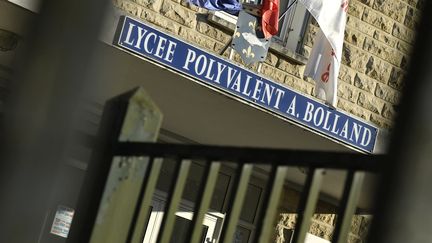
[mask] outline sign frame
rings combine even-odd
[[[365,121],[329,106],[313,97],[300,93],[272,80],[265,78],[254,72],[239,66],[229,60],[206,51],[169,34],[164,33],[151,25],[124,15],[120,17],[113,41],[113,45],[151,61],[168,69],[190,78],[207,87],[235,98],[242,102],[265,111],[327,138],[359,151],[372,154],[374,152],[378,137],[379,129],[375,126]],[[205,61],[208,67],[210,62],[214,66],[204,69],[197,68],[197,64],[201,63],[201,67]]]

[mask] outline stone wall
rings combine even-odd
[[[391,128],[403,86],[402,80],[406,70],[412,43],[415,35],[414,30],[417,24],[422,1],[418,0],[350,0],[342,64],[339,76],[340,82],[338,90],[338,108],[371,122],[382,128]],[[211,24],[207,19],[208,11],[192,6],[185,0],[113,0],[115,5],[131,15],[153,24],[171,34],[176,35],[189,42],[212,52],[218,53],[228,41],[232,31]],[[263,75],[309,95],[313,95],[314,84],[312,80],[303,77],[304,65],[298,65],[289,58],[270,51],[262,70]],[[309,55],[317,27],[312,20],[304,42],[305,56]],[[235,61],[242,65],[240,59],[236,56]]]
[[[295,228],[297,218],[296,209],[299,201],[300,193],[298,191],[285,187],[280,201],[278,210],[280,215],[277,219],[273,243],[286,243],[290,240],[285,238],[287,237],[286,231],[294,230]],[[317,205],[316,212],[313,216],[311,226],[309,232],[310,233],[326,240],[332,241],[332,238],[334,229],[337,219],[337,215],[335,214],[337,207],[329,203],[320,200]],[[372,217],[369,215],[355,215],[352,221],[351,229],[349,234],[348,243],[360,243],[365,242]]]

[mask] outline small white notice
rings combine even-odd
[[[66,238],[67,238],[70,228],[74,214],[74,209],[63,206],[58,206],[53,222],[50,233]]]

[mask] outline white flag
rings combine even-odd
[[[318,97],[325,100],[331,105],[336,106],[337,100],[337,83],[343,47],[344,33],[346,23],[348,4],[348,0],[299,0],[309,11],[319,24],[320,30],[317,34],[312,51],[305,69],[304,75],[313,78],[316,83],[315,92]]]

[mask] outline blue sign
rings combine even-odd
[[[325,105],[277,83],[264,78],[246,69],[240,67],[220,57],[216,56],[176,38],[161,32],[145,24],[128,17],[122,15],[114,44],[141,56],[149,58],[170,68],[185,74],[206,84],[217,88],[263,108],[327,136],[367,152],[373,152],[377,135],[377,128],[348,115],[333,109]]]

